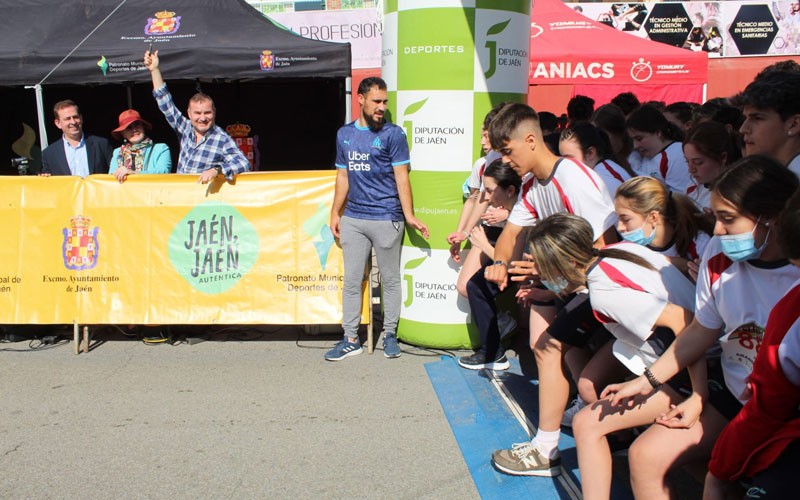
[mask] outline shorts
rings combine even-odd
[[[483,228],[488,241],[494,246],[496,244],[497,240],[502,232],[503,228],[501,227],[484,225]]]
[[[559,341],[574,347],[582,348],[587,346],[594,336],[607,331],[601,322],[597,320],[591,307],[588,293],[569,294],[565,299],[557,299],[555,304],[557,311],[555,319],[547,330],[548,334]]]
[[[744,498],[775,499],[796,498],[797,493],[795,481],[797,474],[797,465],[800,461],[800,441],[794,440],[769,467],[755,475],[750,481],[746,481],[748,487]]]
[[[616,340],[613,348],[614,356],[634,374],[640,374],[663,354],[676,338],[671,329],[663,327],[656,327],[651,333],[649,337],[644,340],[644,344],[639,344],[633,345],[622,340]]]
[[[739,412],[744,405],[730,392],[725,383],[724,377],[721,364],[718,360],[710,360],[708,364],[708,374],[709,404],[728,420],[732,420]]]

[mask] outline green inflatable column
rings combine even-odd
[[[386,0],[384,4],[384,27],[382,43],[382,74],[389,88],[389,106],[393,121],[405,129],[411,153],[411,180],[416,215],[428,225],[432,237],[426,241],[413,231],[407,231],[402,250],[403,304],[398,334],[402,340],[417,345],[442,348],[471,348],[477,345],[477,333],[471,323],[468,301],[457,294],[456,283],[459,267],[451,258],[446,237],[456,229],[463,201],[462,188],[474,162],[480,155],[480,130],[484,116],[494,105],[504,101],[526,102],[529,68],[530,0]]]

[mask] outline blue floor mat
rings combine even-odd
[[[529,439],[525,428],[515,416],[498,385],[502,385],[509,396],[522,410],[534,427],[538,421],[538,384],[522,373],[516,360],[511,359],[512,367],[506,372],[497,372],[498,386],[493,382],[489,373],[485,371],[467,370],[459,367],[454,357],[443,356],[439,361],[426,364],[426,369],[481,498],[508,498],[569,499],[580,498],[580,484],[574,438],[563,428],[559,445],[565,474],[560,478],[510,476],[495,470],[491,463],[491,454],[496,450],[510,447],[512,443],[524,442]],[[632,497],[629,489],[616,481],[611,491],[613,499],[628,499]]]

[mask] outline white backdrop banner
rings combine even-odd
[[[333,42],[351,42],[352,69],[373,68],[379,68],[381,64],[380,54],[381,48],[381,34],[382,28],[377,9],[363,9],[332,11],[307,11],[280,13],[273,13],[268,16],[289,29],[306,38],[317,40]]]

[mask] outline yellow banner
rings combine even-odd
[[[342,253],[328,226],[335,176],[333,171],[245,173],[231,183],[196,184],[197,176],[167,175],[130,176],[123,185],[107,174],[82,179],[74,177],[0,177],[0,212],[6,222],[5,244],[0,245],[0,323],[161,324],[335,324],[341,322]],[[364,297],[363,317],[366,323],[370,298]]]

